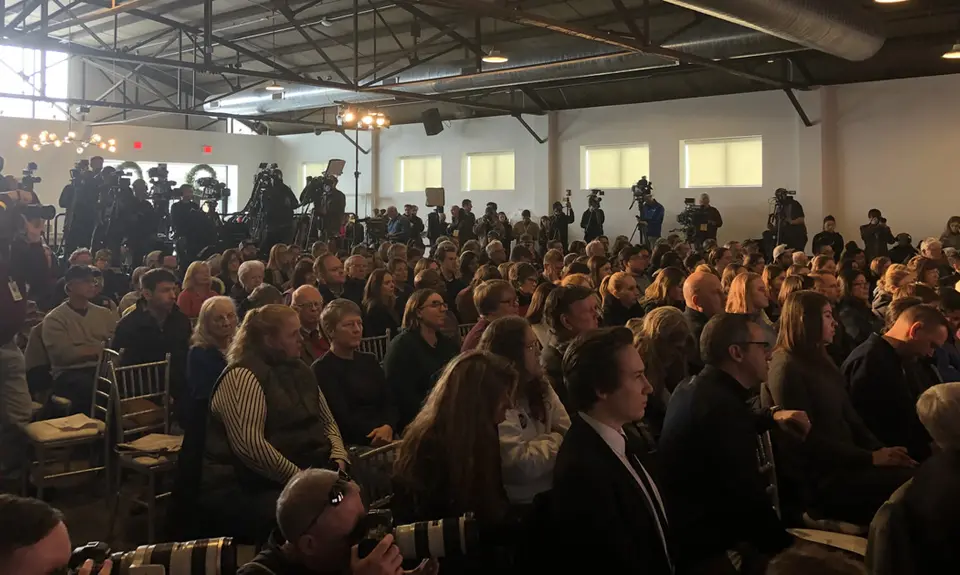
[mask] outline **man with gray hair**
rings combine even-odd
[[[499,265],[507,260],[507,255],[503,244],[498,240],[493,240],[486,245],[486,252],[491,264],[499,266]]]
[[[369,272],[367,259],[362,255],[352,255],[345,260],[344,264],[346,275],[342,297],[349,299],[360,305],[363,298],[363,293]]]
[[[594,240],[587,244],[585,249],[585,253],[586,257],[606,257],[606,250],[605,246],[600,240]]]
[[[297,289],[292,295],[291,307],[297,311],[300,320],[302,341],[301,348],[301,358],[308,366],[318,359],[330,349],[330,345],[320,328],[320,318],[324,303],[324,299],[317,288],[311,285],[304,285]]]
[[[367,513],[360,495],[360,489],[346,474],[322,469],[307,469],[296,474],[287,484],[277,500],[276,517],[280,536],[251,561],[237,571],[237,575],[296,575],[334,573],[361,575],[402,574],[403,558],[391,534],[386,535],[367,556],[361,560],[353,533]],[[421,564],[413,573],[419,575],[434,575],[439,567],[435,560]]]

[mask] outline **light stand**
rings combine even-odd
[[[355,182],[355,221],[353,231],[353,246],[359,245],[363,241],[363,237],[358,237],[361,228],[359,220],[359,203],[360,179],[361,173],[359,170],[360,152],[359,139],[359,123],[355,130],[355,139],[357,144],[355,147],[355,170],[354,174]]]

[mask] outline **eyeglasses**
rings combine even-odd
[[[448,307],[446,302],[442,301],[433,301],[435,302],[430,302],[421,307],[421,309],[427,308],[440,309]]]
[[[771,344],[767,341],[743,341],[741,342],[734,342],[738,345],[743,345],[741,346],[750,345],[759,345],[765,350],[763,351],[767,351],[771,348]]]
[[[320,302],[311,302],[309,303],[295,304],[294,308],[295,307],[299,309],[321,309],[324,303]]]
[[[291,541],[295,541],[310,531],[325,511],[329,508],[336,507],[344,501],[346,497],[349,484],[353,481],[350,475],[343,470],[339,470],[336,482],[332,485],[324,504],[314,517],[300,533],[295,537],[291,537]]]

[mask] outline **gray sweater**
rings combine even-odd
[[[826,356],[820,363],[805,360],[779,349],[773,355],[769,368],[768,383],[764,385],[762,399],[765,407],[777,405],[787,410],[801,410],[807,412],[811,423],[811,430],[805,442],[801,443],[790,441],[784,447],[791,464],[797,467],[793,471],[811,478],[820,478],[842,468],[864,468],[872,465],[872,452],[883,447],[882,443],[871,433],[853,407],[845,388],[845,381],[841,373]]]
[[[45,316],[42,323],[42,340],[51,364],[53,376],[58,377],[63,371],[97,366],[97,358],[85,357],[82,352],[84,348],[101,346],[113,336],[117,321],[117,315],[110,310],[90,303],[85,314],[79,313],[64,302]]]

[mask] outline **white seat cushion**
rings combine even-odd
[[[80,414],[67,417],[38,421],[27,425],[25,429],[26,434],[33,442],[44,443],[98,436],[104,433],[106,427],[105,422]]]

